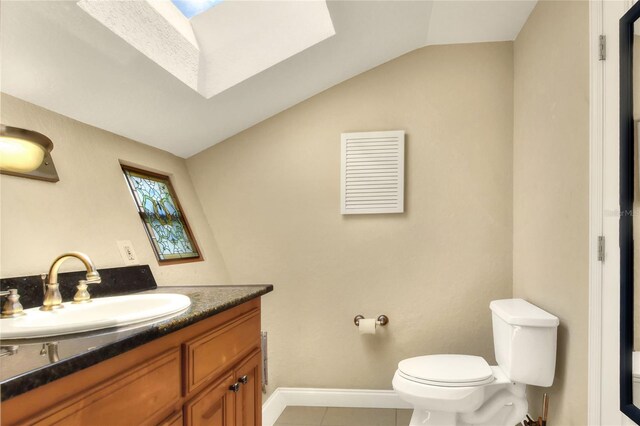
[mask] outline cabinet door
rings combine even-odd
[[[187,403],[184,408],[185,426],[235,426],[235,399],[236,394],[233,389],[236,383],[234,374],[230,373],[202,391],[192,400]]]
[[[261,360],[261,352],[257,351],[240,364],[235,370],[236,380],[240,385],[236,398],[236,426],[260,426],[262,423],[261,418],[262,406],[261,399],[262,395],[261,382],[261,370],[260,366]]]

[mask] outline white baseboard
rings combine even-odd
[[[266,401],[262,404],[262,426],[272,426],[278,418],[282,413],[286,407],[285,398],[281,396],[280,392],[280,388],[277,388]]]
[[[376,408],[393,408],[408,409],[412,408],[409,404],[401,400],[393,390],[331,389],[303,388],[277,388],[263,404],[262,422],[264,426],[272,426],[287,406],[310,406],[333,407]]]

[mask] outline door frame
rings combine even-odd
[[[619,50],[619,19],[632,4],[633,0],[590,0],[590,173],[589,276],[588,419],[589,425],[614,425],[633,424],[620,410],[620,268],[619,231],[620,206],[619,193]],[[598,261],[598,236],[604,236],[606,243],[604,261]],[[606,61],[599,60],[600,35],[605,35],[607,44]]]

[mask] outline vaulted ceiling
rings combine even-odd
[[[1,56],[0,89],[4,92],[84,122],[185,157],[191,156],[338,83],[417,48],[432,44],[440,44],[514,40],[535,5],[535,0],[456,1],[330,1],[326,4],[335,35],[331,35],[326,23],[304,46],[299,42],[273,48],[285,54],[259,53],[267,44],[253,51],[245,45],[234,48],[232,16],[240,23],[241,16],[266,17],[270,1],[225,1],[191,20],[198,44],[217,52],[226,49],[224,57],[227,62],[217,70],[215,56],[198,57],[198,61],[206,61],[213,77],[208,82],[188,80],[194,65],[184,60],[177,62],[184,78],[179,78],[165,66],[95,19],[74,1],[3,1],[0,6]],[[228,42],[218,43],[212,39],[224,25]],[[244,74],[228,72],[238,65]],[[294,21],[290,27],[299,29],[311,24],[297,25]],[[273,34],[265,23],[265,37]],[[286,27],[286,20],[277,25]],[[290,22],[295,13],[286,17]]]

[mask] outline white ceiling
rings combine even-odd
[[[222,1],[214,7],[191,19],[193,29],[199,44],[202,62],[199,92],[208,98],[217,94],[330,37],[334,36],[335,32],[325,1]]]
[[[443,1],[329,1],[328,7],[336,34],[208,99],[204,98],[83,11],[74,1],[2,1],[0,11],[2,48],[0,89],[4,92],[84,122],[185,157],[193,155],[338,83],[417,48],[432,44],[440,44],[514,40],[535,5],[536,0],[470,1]]]
[[[78,5],[86,12],[149,58],[206,98],[210,98],[294,55],[334,35],[335,31],[325,1],[223,1],[190,19],[183,16],[176,6],[168,0],[117,1],[103,0],[79,0]]]

